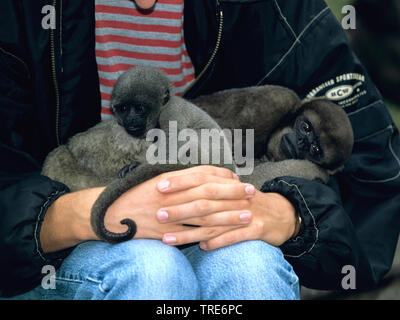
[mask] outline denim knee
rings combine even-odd
[[[187,256],[192,264],[200,283],[202,298],[207,299],[299,299],[299,290],[298,277],[294,272],[292,267],[284,258],[281,250],[262,241],[248,241],[215,250],[208,251],[194,250]]]
[[[114,245],[100,242],[90,242],[80,245],[64,263],[58,274],[72,270],[78,271],[82,280],[81,285],[76,287],[74,299],[81,299],[197,299],[199,295],[197,279],[190,264],[184,255],[176,248],[165,245],[159,240],[133,240]]]

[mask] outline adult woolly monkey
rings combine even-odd
[[[57,148],[49,154],[44,163],[42,174],[67,185],[72,191],[99,186],[107,186],[92,209],[91,218],[91,224],[94,231],[99,238],[110,242],[119,242],[132,238],[136,231],[136,226],[133,220],[127,219],[120,222],[128,226],[128,230],[121,234],[108,231],[104,225],[104,216],[109,206],[124,192],[132,187],[164,172],[186,168],[192,164],[159,164],[151,165],[147,163],[147,153],[150,146],[154,146],[152,141],[145,140],[150,129],[159,128],[164,132],[167,138],[164,146],[160,140],[159,148],[166,148],[166,161],[170,158],[168,152],[170,143],[176,143],[177,155],[175,161],[187,160],[187,153],[180,150],[196,153],[200,158],[203,153],[213,154],[216,143],[210,145],[208,141],[188,140],[190,141],[169,139],[170,121],[174,121],[178,133],[184,129],[191,128],[197,136],[201,136],[201,129],[212,129],[218,131],[220,140],[218,153],[223,158],[219,165],[235,170],[232,158],[232,152],[228,143],[219,126],[208,114],[189,102],[172,94],[172,85],[164,73],[151,67],[138,67],[129,70],[120,76],[113,89],[112,94],[111,104],[115,117],[102,122],[90,129],[71,138],[68,143]]]

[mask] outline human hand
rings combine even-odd
[[[262,240],[274,246],[279,246],[291,238],[295,237],[299,233],[301,220],[296,216],[294,206],[284,197],[277,193],[264,193],[257,190],[255,196],[249,200],[247,209],[252,213],[253,217],[252,221],[247,225],[239,229],[229,231],[208,240],[200,242],[200,247],[204,250],[212,250],[240,242],[250,240]]]
[[[188,171],[184,170],[169,174],[159,181],[158,191],[166,196],[168,200],[163,207],[157,211],[157,221],[168,228],[172,225],[183,227],[187,225],[198,226],[197,228],[191,228],[173,232],[167,231],[162,238],[166,244],[177,245],[201,241],[247,224],[251,221],[251,212],[242,208],[247,208],[249,199],[253,197],[256,190],[252,185],[241,183],[238,177],[229,170],[210,166],[200,166]],[[214,175],[213,170],[221,173]],[[175,233],[179,233],[176,238]]]
[[[163,240],[166,244],[177,245],[200,241],[200,247],[206,250],[211,250],[248,240],[262,240],[274,246],[279,246],[298,233],[300,226],[296,217],[294,208],[290,202],[284,197],[279,194],[273,193],[263,193],[254,189],[254,196],[251,196],[244,200],[238,200],[234,201],[226,200],[219,200],[211,202],[205,202],[198,207],[191,204],[176,207],[164,208],[158,212],[159,218],[163,216],[162,212],[168,212],[168,221],[180,221],[181,223],[192,224],[202,226],[195,230],[170,233],[164,235]],[[195,218],[185,220],[188,214],[195,211],[201,212],[202,216]],[[171,192],[175,189],[171,188]]]
[[[217,216],[217,220],[207,217],[203,217],[206,209],[213,206],[214,210],[222,210],[226,207],[230,209],[242,201],[242,206],[244,201],[253,195],[246,194],[246,184],[241,183],[235,174],[227,169],[210,166],[199,166],[191,168],[162,174],[129,190],[119,197],[108,209],[105,218],[105,225],[110,231],[120,233],[126,228],[119,223],[123,219],[130,218],[136,222],[137,232],[134,238],[146,238],[161,239],[164,233],[187,231],[197,234],[199,228],[187,226],[183,224],[200,225],[206,222],[214,226],[222,218]],[[240,212],[231,212],[227,220],[222,219],[219,229],[224,232],[238,226],[236,221],[240,221]],[[177,211],[171,212],[167,220],[163,219],[163,208],[175,208]],[[174,213],[181,212],[179,217]],[[167,181],[167,188],[163,189]],[[225,203],[228,199],[231,203]],[[235,224],[231,222],[236,219]],[[225,201],[217,201],[222,199]]]
[[[177,177],[182,176],[185,181],[193,181],[199,178],[199,174],[203,176],[203,182],[211,180],[226,184],[240,183],[231,170],[209,166],[200,166],[192,168],[163,174],[137,186],[126,192],[110,206],[106,213],[105,222],[108,229],[115,232],[123,232],[126,227],[119,224],[122,219],[129,217],[134,220],[139,228],[134,238],[147,238],[162,239],[163,233],[194,229],[178,223],[160,224],[156,218],[156,213],[161,207],[178,205],[190,201],[197,201],[207,191],[207,187],[203,188],[203,192],[199,189],[187,190],[170,194],[162,194],[157,189],[158,183],[172,176]],[[91,228],[90,221],[91,209],[99,195],[104,191],[105,187],[99,187],[82,190],[66,194],[57,199],[47,210],[40,231],[40,240],[43,251],[47,253],[59,251],[89,240],[99,240]]]

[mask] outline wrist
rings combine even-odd
[[[91,208],[99,195],[105,188],[93,188],[67,194],[57,199],[47,210],[43,222],[40,234],[40,240],[43,251],[47,253],[58,251],[75,246],[82,242],[90,240],[98,240],[91,228],[90,221]]]
[[[279,224],[280,235],[279,240],[280,238],[279,245],[294,237],[299,233],[300,229],[300,225],[298,217],[295,208],[289,199],[279,193],[271,192],[263,193],[268,200],[268,210],[271,214],[275,211],[276,218]]]
[[[70,220],[71,230],[72,234],[76,241],[81,242],[92,240],[99,240],[93,231],[90,222],[90,218],[93,205],[101,193],[104,189],[104,186],[99,188],[94,188],[82,190],[71,194],[69,199],[65,199],[66,201],[65,207],[70,209],[72,214]]]
[[[286,230],[288,230],[286,238],[288,240],[292,238],[296,237],[300,230],[299,216],[297,215],[296,210],[290,200],[281,194],[277,193],[269,193],[270,195],[274,197],[279,205],[279,211],[284,215],[282,220],[286,222],[287,227]],[[279,198],[279,202],[278,201]]]

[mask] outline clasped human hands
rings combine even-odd
[[[281,195],[274,193],[263,193],[257,190],[251,185],[240,182],[239,178],[230,170],[212,166],[198,166],[192,168],[163,174],[131,189],[125,193],[108,209],[105,221],[108,229],[115,232],[124,232],[124,226],[119,225],[119,221],[128,217],[133,218],[138,227],[135,238],[146,238],[161,239],[165,243],[171,245],[181,245],[200,241],[200,247],[205,250],[211,250],[247,240],[262,240],[272,245],[279,246],[297,233],[295,211],[291,203]]]

